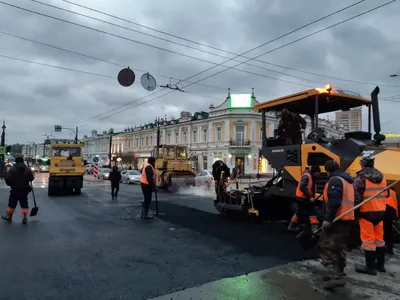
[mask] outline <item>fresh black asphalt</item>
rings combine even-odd
[[[123,299],[146,299],[223,278],[249,273],[289,262],[312,257],[316,253],[304,253],[297,244],[294,236],[283,232],[285,225],[276,223],[259,225],[225,217],[198,209],[200,205],[209,206],[213,199],[205,199],[197,196],[160,194],[159,208],[162,215],[150,221],[137,220],[141,198],[140,188],[136,185],[122,185],[119,199],[112,202],[107,187],[93,184],[84,188],[81,196],[48,197],[46,188],[35,188],[39,207],[39,216],[30,219],[28,225],[21,225],[18,213],[13,224],[0,224],[1,247],[0,254],[0,300],[41,299],[94,299],[98,300]],[[3,212],[6,208],[8,191],[3,186],[0,190]],[[190,201],[195,204],[196,209],[191,208]]]

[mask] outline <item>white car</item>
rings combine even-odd
[[[111,171],[111,169],[107,168],[102,168],[101,170],[100,168],[98,175],[98,179],[108,180],[109,179],[109,175]]]
[[[202,170],[197,173],[195,179],[195,186],[205,186],[209,189],[214,184],[213,182],[213,178],[212,174],[208,171],[206,170]]]
[[[125,170],[121,172],[121,181],[124,183],[130,184],[131,183],[138,183],[140,182],[141,174],[139,171],[135,170]]]

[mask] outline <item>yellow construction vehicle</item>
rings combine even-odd
[[[389,184],[400,179],[400,170],[395,162],[400,160],[400,149],[385,147],[381,142],[386,138],[381,132],[381,128],[378,99],[379,87],[375,88],[371,94],[371,99],[340,90],[336,90],[328,85],[324,88],[319,88],[308,90],[255,105],[254,109],[262,112],[263,141],[260,153],[269,162],[276,172],[275,176],[267,182],[265,186],[254,192],[253,207],[249,206],[248,213],[256,215],[268,220],[289,220],[293,213],[293,204],[295,197],[295,191],[303,171],[310,166],[317,165],[321,167],[321,175],[317,180],[317,193],[322,193],[323,187],[328,180],[323,166],[327,160],[335,160],[340,164],[341,168],[354,177],[360,169],[359,161],[363,155],[368,154],[375,158],[375,167],[385,174]],[[285,139],[273,138],[267,138],[265,133],[266,123],[266,114],[272,112],[278,112],[285,108],[291,112],[308,116],[311,121],[311,133],[306,136],[302,144],[286,144]],[[323,128],[319,126],[318,115],[338,111],[347,111],[360,107],[368,107],[368,131],[346,132],[343,137],[337,138],[332,137],[328,138]],[[400,185],[396,185],[395,189],[398,197],[400,196]],[[374,136],[371,131],[372,121],[374,126]]]
[[[51,144],[49,149],[50,155],[49,180],[48,187],[48,195],[51,196],[60,193],[69,193],[80,194],[83,186],[83,178],[85,171],[83,164],[82,147],[80,144]]]
[[[183,188],[189,186],[194,186],[195,182],[195,173],[192,164],[188,161],[187,148],[188,147],[171,145],[161,145],[155,147],[152,154],[156,159],[155,167],[157,176],[157,183],[158,187],[171,191],[176,191],[180,188]]]

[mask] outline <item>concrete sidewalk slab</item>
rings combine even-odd
[[[185,299],[200,300],[228,299],[247,300],[309,300],[332,299],[350,300],[359,299],[378,299],[383,300],[400,299],[400,286],[399,282],[400,262],[399,258],[400,252],[396,250],[396,256],[387,257],[387,273],[380,273],[376,276],[359,274],[354,271],[355,264],[363,264],[364,260],[361,252],[356,250],[348,254],[348,258],[346,272],[348,276],[346,286],[330,292],[323,289],[324,282],[321,277],[328,271],[316,259],[293,263],[241,276],[219,280],[196,287],[157,297],[151,300],[181,300]]]

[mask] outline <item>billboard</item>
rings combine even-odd
[[[231,94],[229,98],[229,108],[238,109],[253,108],[253,99],[252,94]]]

